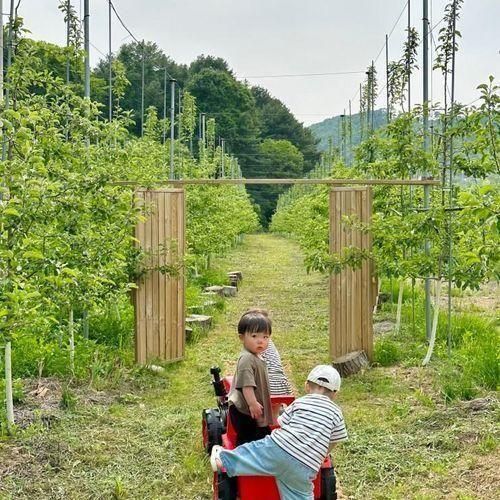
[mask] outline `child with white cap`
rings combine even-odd
[[[231,451],[218,446],[212,447],[211,464],[214,471],[225,469],[229,477],[243,475],[258,475],[275,476],[282,500],[313,500],[313,489],[312,482],[316,476],[324,460],[334,444],[347,439],[347,434],[341,410],[333,401],[341,385],[340,374],[330,365],[318,365],[309,374],[305,385],[306,395],[295,400],[278,419],[281,428],[273,430],[272,434],[262,439],[244,444]]]

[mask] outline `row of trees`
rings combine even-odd
[[[380,275],[397,278],[422,278],[428,274],[443,279],[451,273],[454,284],[462,288],[477,288],[486,281],[500,276],[498,244],[499,230],[500,190],[492,175],[499,175],[495,157],[498,153],[498,134],[490,135],[490,123],[496,130],[500,125],[498,86],[492,82],[481,87],[483,103],[478,107],[464,107],[454,126],[446,131],[455,138],[454,156],[455,174],[473,177],[456,189],[456,202],[454,206],[442,205],[442,189],[434,190],[430,210],[423,210],[423,194],[421,188],[374,187],[374,214],[371,229],[374,239],[373,257]],[[385,129],[376,133],[359,147],[352,167],[345,166],[338,155],[334,158],[325,158],[326,169],[320,166],[312,173],[316,177],[330,176],[336,178],[374,178],[381,179],[408,178],[424,169],[432,175],[439,175],[439,143],[429,154],[423,150],[423,131],[414,127],[421,117],[421,109],[397,116]],[[330,255],[328,241],[328,188],[296,186],[281,197],[271,225],[273,231],[292,234],[298,238],[306,254],[307,268],[327,272],[337,272],[345,265],[357,266],[360,258],[368,257],[347,248],[345,255]],[[448,268],[448,216],[451,210],[454,214],[454,230],[452,236],[454,249],[452,267]],[[431,241],[431,254],[426,258],[423,248],[426,240]],[[346,221],[347,225],[357,221]]]
[[[16,27],[16,53],[6,79],[8,97],[2,105],[1,124],[4,159],[0,164],[0,341],[5,347],[5,356],[1,361],[6,370],[7,420],[12,425],[11,347],[29,338],[34,366],[23,365],[24,374],[47,373],[46,369],[55,358],[67,360],[57,370],[75,376],[87,375],[85,366],[76,362],[80,347],[89,351],[93,346],[82,338],[89,335],[88,322],[95,311],[117,303],[128,295],[141,271],[142,257],[135,247],[132,228],[142,215],[135,202],[133,189],[118,185],[115,181],[133,181],[145,186],[168,177],[170,149],[173,145],[161,133],[170,124],[158,118],[156,110],[150,106],[144,125],[144,138],[138,138],[129,132],[132,124],[130,112],[121,107],[130,84],[119,61],[115,61],[114,114],[112,122],[103,121],[100,104],[82,97],[77,84],[67,85],[64,79],[50,69],[53,63],[57,68],[69,57],[74,68],[82,64],[82,53],[22,38],[19,23]],[[211,254],[223,254],[233,245],[238,234],[258,228],[258,216],[245,190],[234,185],[204,189],[193,187],[188,190],[187,219],[188,255],[183,265],[202,270]],[[236,176],[240,171],[236,160],[215,147],[215,123],[212,119],[208,125],[209,145],[200,144],[198,158],[192,156],[186,141],[175,140],[175,173],[177,177],[211,177],[220,172],[222,162],[232,165]],[[183,118],[186,131],[196,112],[196,99],[186,92],[184,101],[189,104]]]
[[[168,117],[173,106],[180,123],[175,123],[176,137],[198,155],[197,140],[202,135],[200,114],[215,119],[214,143],[224,139],[224,149],[239,158],[243,175],[247,177],[272,177],[285,176],[289,172],[299,176],[312,169],[319,157],[316,148],[316,142],[310,130],[303,126],[280,100],[275,98],[264,88],[251,86],[248,82],[238,80],[226,61],[218,57],[201,55],[189,65],[178,64],[168,56],[153,42],[136,40],[121,46],[114,55],[102,58],[92,72],[90,85],[92,99],[101,105],[99,109],[104,119],[124,111],[128,119],[126,129],[137,136],[143,136],[147,108],[152,107]],[[48,43],[31,41],[32,49],[43,61],[48,71],[66,81],[77,95],[83,95],[84,90],[81,25],[74,6],[62,0],[59,7],[67,24],[68,44],[65,50]],[[279,192],[266,186],[258,186],[251,191],[252,199],[260,206],[261,222],[266,225],[275,206]],[[172,78],[176,80],[175,102],[171,102],[170,85],[167,81]],[[191,98],[197,99],[197,114],[192,114]],[[297,171],[297,149],[304,157]],[[109,108],[110,83],[112,99],[111,116]],[[15,31],[13,46],[17,43],[19,29]],[[272,161],[277,150],[280,162]],[[269,140],[279,141],[270,148]],[[190,115],[188,120],[184,119],[185,114]]]
[[[455,60],[460,34],[456,27],[463,1],[454,0],[445,7],[444,25],[439,32],[434,69],[441,71],[444,82],[444,109],[440,105],[410,106],[410,77],[416,66],[419,39],[415,29],[408,26],[402,58],[387,64],[387,125],[375,132],[373,101],[378,86],[373,64],[368,67],[366,79],[360,90],[360,123],[366,139],[357,147],[352,168],[345,170],[345,153],[332,162],[333,148],[315,175],[325,175],[324,164],[328,165],[333,176],[387,179],[393,178],[408,179],[423,175],[441,179],[440,189],[434,191],[428,206],[421,189],[380,187],[375,189],[375,212],[370,230],[374,233],[374,248],[371,254],[361,253],[357,248],[347,248],[343,255],[328,255],[328,202],[326,189],[305,190],[296,188],[281,198],[272,225],[273,230],[291,233],[298,237],[306,252],[306,262],[309,268],[338,273],[345,266],[356,266],[365,258],[375,259],[379,275],[400,279],[398,307],[400,311],[404,280],[433,276],[439,285],[444,280],[448,281],[448,348],[451,348],[451,295],[453,285],[462,288],[477,288],[487,280],[499,277],[498,261],[499,165],[498,154],[500,143],[500,106],[499,87],[492,78],[478,87],[480,104],[476,106],[458,104],[454,98]],[[430,133],[423,125],[430,114]],[[346,220],[344,224],[356,224],[356,221]],[[433,339],[431,334],[429,355],[432,349]]]

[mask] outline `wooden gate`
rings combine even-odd
[[[338,274],[332,274],[330,278],[330,355],[333,360],[354,351],[364,350],[371,361],[373,354],[373,331],[372,318],[374,303],[376,296],[376,279],[374,275],[372,261],[365,259],[360,268],[354,269],[347,267]],[[359,227],[370,222],[372,211],[372,192],[370,187],[358,188],[333,188],[330,193],[330,253],[342,254],[345,248],[354,247],[371,250],[372,240],[370,232],[364,231]]]
[[[184,356],[185,336],[185,280],[182,266],[185,246],[185,197],[183,189],[162,189],[158,190],[136,190],[138,203],[146,209],[146,221],[136,224],[135,235],[144,254],[141,264],[141,273],[134,296],[136,341],[136,362],[143,364],[154,359],[169,361],[179,360]]]

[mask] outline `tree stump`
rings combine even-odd
[[[242,272],[240,271],[231,271],[227,273],[229,277],[234,276],[240,281],[242,280]]]
[[[369,366],[368,359],[364,351],[355,351],[349,353],[334,360],[332,364],[335,369],[339,372],[342,377],[346,377],[354,374]]]
[[[189,328],[195,325],[200,328],[207,331],[210,327],[212,322],[212,317],[210,316],[198,314],[190,314],[186,319],[186,324]]]
[[[239,280],[237,276],[235,275],[228,275],[229,283],[231,286],[238,287]]]
[[[235,297],[237,294],[237,287],[235,286],[224,286],[223,289],[223,295],[226,297]]]
[[[213,286],[206,287],[204,291],[207,292],[212,292],[217,294],[221,296],[224,296],[224,286],[215,285]]]

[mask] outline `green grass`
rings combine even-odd
[[[0,498],[30,499],[35,498],[161,498],[185,500],[211,500],[211,473],[201,442],[201,410],[215,404],[208,370],[216,363],[226,372],[232,372],[240,348],[236,328],[240,314],[250,306],[267,307],[273,318],[273,338],[282,356],[286,370],[294,386],[301,392],[307,372],[315,364],[328,362],[328,287],[326,278],[314,273],[306,275],[298,248],[292,241],[269,235],[252,235],[227,259],[214,262],[218,270],[241,269],[244,279],[237,298],[227,299],[224,311],[219,311],[215,328],[206,334],[201,334],[188,344],[185,361],[167,366],[163,373],[155,374],[143,369],[136,369],[121,380],[120,384],[103,403],[85,403],[80,396],[71,410],[61,410],[60,419],[51,429],[19,432],[13,439],[0,443]],[[418,366],[425,352],[425,343],[417,336],[412,339],[406,325],[401,338],[389,337],[384,350],[388,367],[379,366],[344,381],[337,401],[343,408],[351,440],[335,449],[335,460],[343,493],[357,499],[492,498],[498,495],[497,408],[493,405],[486,411],[474,413],[460,402],[446,402],[439,388],[440,367],[437,363],[425,369]],[[392,343],[397,343],[397,357],[392,352]]]

